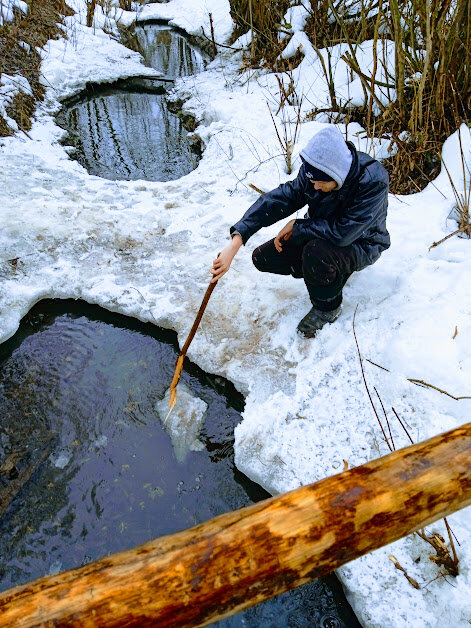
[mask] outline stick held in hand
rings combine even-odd
[[[213,283],[210,283],[207,289],[195,320],[184,345],[177,359],[173,378],[170,387],[169,412],[164,422],[166,422],[175,405],[177,396],[177,386],[181,376],[185,356],[198,328],[211,295],[217,283],[217,282]]]

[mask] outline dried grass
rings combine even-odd
[[[336,99],[333,78],[333,68],[328,55],[323,67],[327,82],[330,87],[330,112],[335,120],[356,120],[365,127],[369,136],[387,136],[393,139],[394,156],[385,161],[391,180],[391,190],[396,193],[411,193],[420,190],[439,173],[441,147],[445,139],[468,120],[471,106],[471,3],[467,0],[389,0],[362,0],[355,5],[354,13],[346,10],[343,0],[311,0],[308,19],[305,30],[315,49],[326,48],[342,42],[349,43],[349,52],[343,57],[350,66],[352,73],[360,78],[365,95],[365,105],[353,111],[340,106]],[[254,35],[249,65],[258,65],[262,59],[276,70],[280,70],[278,57],[284,45],[279,43],[278,34],[283,27],[281,23],[288,4],[280,0],[231,0],[232,15],[238,26],[239,34],[251,29]],[[374,81],[364,74],[356,58],[356,46],[367,39],[379,40],[383,38],[393,39],[395,43],[395,75],[386,80],[396,91],[398,99],[389,106],[382,105],[375,96]],[[383,63],[382,59],[374,58],[374,69]]]
[[[35,109],[35,103],[44,96],[44,86],[39,82],[41,58],[36,49],[44,46],[47,41],[60,35],[59,25],[64,16],[73,14],[71,10],[66,4],[64,0],[30,0],[28,4],[28,12],[26,16],[16,11],[14,21],[0,25],[0,72],[12,75],[19,73],[27,79],[31,87],[30,94],[20,90],[15,97],[7,112],[10,117],[16,121],[20,129],[24,131],[28,130],[31,125],[30,121]],[[8,135],[12,133],[5,120],[0,117],[0,135]],[[19,43],[21,42],[28,44],[29,50]]]
[[[282,20],[290,4],[290,0],[230,0],[231,15],[236,25],[236,37],[250,30],[252,34],[252,46],[247,63],[252,66],[258,66],[262,62],[271,66],[275,65],[284,45],[280,43],[279,36]]]

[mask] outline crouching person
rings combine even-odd
[[[343,287],[352,273],[374,263],[383,251],[391,245],[386,225],[388,198],[388,174],[380,163],[366,154],[356,150],[352,143],[346,142],[338,129],[332,126],[319,131],[300,153],[302,164],[296,178],[261,196],[230,230],[232,240],[212,264],[212,282],[219,280],[228,270],[239,248],[257,231],[293,214],[307,204],[308,210],[304,218],[290,220],[277,236],[253,251],[253,263],[261,271],[303,278],[313,307],[298,325],[298,331],[308,337],[313,337],[325,324],[334,322],[340,316]]]

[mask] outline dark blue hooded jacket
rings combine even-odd
[[[355,149],[352,143],[346,142],[352,154],[352,165],[341,188],[327,193],[315,189],[305,175],[303,166],[295,179],[281,185],[260,197],[247,211],[239,222],[232,226],[230,231],[240,233],[244,244],[257,231],[287,217],[307,204],[309,209],[304,218],[295,220],[291,242],[301,245],[314,238],[324,239],[339,247],[352,245],[356,271],[376,262],[382,252],[390,246],[390,237],[386,227],[389,181],[387,172],[379,162],[368,155]]]

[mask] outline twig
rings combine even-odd
[[[402,567],[398,561],[393,555],[389,555],[389,560],[394,564],[395,568],[402,572],[408,581],[414,588],[419,589],[420,589],[420,587],[416,580],[409,576],[406,570]]]
[[[456,586],[452,584],[452,583],[448,581],[445,574],[441,572],[439,572],[439,573],[436,577],[432,579],[423,586],[423,589],[427,589],[428,586],[435,581],[441,578],[442,578],[449,584],[454,587]]]
[[[382,366],[374,362],[367,358],[365,358],[366,361],[375,366],[387,372],[390,372],[390,370],[385,367]]]
[[[249,183],[248,186],[261,195],[265,194],[266,192],[262,190],[253,184],[251,183]]]
[[[427,383],[421,380],[413,379],[409,379],[406,381],[409,381],[414,384],[434,389],[443,394],[455,400],[471,399],[471,396],[461,396],[457,397],[433,385]]]
[[[444,518],[444,522],[449,536],[450,544],[452,549],[453,557],[455,564],[457,565],[459,561],[454,544],[453,540],[451,527],[450,527],[448,523],[447,518]]]
[[[363,362],[357,338],[356,334],[355,325],[355,319],[358,307],[358,303],[354,311],[353,324],[353,332],[359,358],[362,375],[364,384],[372,407],[379,424],[385,440],[387,445],[391,452],[393,451],[385,432],[382,424],[374,404],[367,384],[363,366]]]
[[[436,565],[443,566],[449,574],[455,577],[459,574],[458,566],[459,562],[454,551],[452,557],[448,548],[447,547],[443,538],[440,534],[434,533],[429,536],[426,535],[424,529],[416,532],[417,535],[432,546],[436,553],[436,555],[431,555],[430,558]]]
[[[239,52],[241,52],[245,49],[241,48],[236,48],[232,46],[226,45],[216,42],[212,39],[207,36],[202,27],[202,37],[208,41],[214,44],[215,46]],[[215,55],[216,53],[217,55],[217,49],[216,51]]]
[[[432,243],[428,250],[430,251],[431,250],[455,235],[456,235],[461,232],[465,232],[464,231],[460,226],[460,228],[449,234],[440,240],[436,242]]]
[[[392,407],[392,410],[398,420],[408,437],[412,445],[414,442],[404,424],[394,407]]]
[[[374,389],[381,405],[386,421],[391,441],[393,451],[394,450],[396,450],[391,430],[390,425],[386,411],[384,405],[377,389],[374,386]]]
[[[215,39],[214,29],[212,13],[210,11],[209,15],[210,25],[211,37],[211,41],[213,48],[213,52],[216,57],[217,53],[217,49]]]
[[[416,385],[422,386],[424,387],[431,388],[455,400],[471,399],[471,396],[455,396],[451,394],[446,391],[424,381],[412,378],[407,378],[407,382],[408,381]],[[375,366],[387,372],[391,372],[390,370],[376,363],[369,359],[365,358],[366,361]]]
[[[244,176],[238,179],[236,185],[234,189],[231,193],[231,196],[237,189],[239,184],[243,182],[248,176],[250,173],[255,172],[264,164],[276,158],[284,156],[283,153],[279,153],[271,156],[266,159],[261,161],[252,168],[247,171]]]

